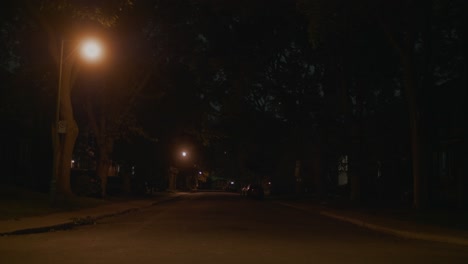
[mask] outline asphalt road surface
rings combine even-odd
[[[143,210],[104,219],[94,225],[83,226],[69,230],[27,235],[0,237],[0,263],[8,264],[19,263],[132,263],[140,264],[150,263],[332,263],[468,263],[468,248],[447,244],[405,239],[381,234],[315,214],[301,211],[281,205],[271,201],[258,201],[245,199],[238,194],[222,193],[192,193],[179,200],[160,204]]]

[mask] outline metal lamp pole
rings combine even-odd
[[[57,128],[57,134],[59,131],[59,121],[60,103],[61,90],[62,82],[62,77],[63,59],[63,54],[64,44],[64,40],[61,40],[61,50],[60,55],[59,74],[58,89],[57,93],[56,112],[56,116],[55,120]]]

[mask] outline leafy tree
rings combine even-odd
[[[39,98],[55,97],[57,82],[56,75],[59,71],[54,66],[60,62],[60,46],[64,44],[64,54],[60,100],[60,119],[66,121],[68,126],[67,133],[62,136],[57,133],[56,125],[52,125],[52,136],[55,153],[53,174],[56,181],[50,186],[58,190],[51,189],[51,194],[58,193],[58,197],[52,199],[65,197],[71,195],[70,184],[70,162],[78,130],[72,108],[71,95],[72,89],[78,77],[77,72],[76,55],[73,49],[64,41],[74,39],[82,32],[92,30],[96,32],[106,28],[110,28],[114,26],[122,12],[132,5],[133,1],[115,1],[111,3],[105,3],[98,5],[81,1],[18,1],[14,3],[9,3],[9,10],[15,11],[14,15],[15,21],[13,25],[22,29],[10,40],[16,40],[10,43],[18,43],[15,55],[18,59],[21,71],[32,80],[34,85],[46,88]],[[52,100],[44,99],[50,107],[44,107],[45,113],[50,114],[54,112]]]
[[[108,31],[113,44],[105,67],[96,73],[91,73],[97,69],[90,70],[87,74],[94,77],[82,82],[80,91],[81,101],[85,102],[82,111],[87,114],[82,118],[96,140],[97,154],[97,165],[96,172],[101,181],[101,196],[106,197],[107,178],[115,143],[129,140],[133,137],[141,137],[153,143],[158,141],[150,124],[155,121],[146,119],[150,116],[148,108],[153,108],[163,94],[163,90],[156,87],[155,82],[159,73],[159,64],[161,60],[158,56],[158,49],[157,44],[151,36],[154,32],[154,27],[152,23],[153,14],[147,11],[152,7],[150,3],[136,3],[133,8],[121,16],[118,24]],[[146,122],[146,129],[142,126]]]
[[[444,55],[451,42],[443,40],[448,31],[456,32],[452,37],[452,43],[462,43],[461,33],[464,29],[460,28],[462,19],[456,10],[463,9],[464,4],[459,1],[387,1],[322,1],[315,1],[298,1],[299,7],[303,9],[310,21],[309,35],[313,46],[322,52],[329,50],[334,51],[333,59],[326,67],[326,71],[331,72],[333,77],[343,81],[346,85],[342,92],[350,103],[344,104],[347,113],[361,119],[366,112],[366,104],[375,92],[384,91],[395,93],[401,91],[406,101],[406,107],[410,129],[414,206],[418,208],[424,206],[428,202],[429,161],[431,130],[431,98],[436,98],[435,83],[441,82],[441,75],[436,74],[443,64],[439,59],[441,54],[446,61],[455,62]],[[464,53],[458,49],[450,49],[459,55]],[[455,75],[457,71],[447,70]],[[373,55],[368,51],[378,51]]]

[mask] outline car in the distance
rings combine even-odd
[[[241,195],[246,196],[250,198],[256,199],[260,200],[264,198],[264,191],[262,186],[258,184],[251,184],[244,186],[241,190]]]

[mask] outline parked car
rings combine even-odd
[[[258,184],[250,184],[242,188],[241,193],[243,195],[247,196],[247,197],[260,200],[264,198],[264,190],[262,186]]]

